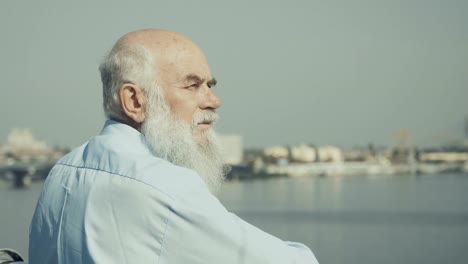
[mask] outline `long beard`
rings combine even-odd
[[[203,133],[203,143],[197,143],[194,139],[193,132],[194,124],[189,124],[185,121],[179,120],[173,117],[166,102],[159,98],[159,100],[148,100],[148,102],[156,102],[147,104],[145,121],[142,126],[142,131],[149,146],[155,155],[176,165],[188,168],[197,172],[204,181],[209,189],[213,194],[217,193],[225,179],[226,168],[223,163],[220,146],[216,135],[213,129],[209,129]],[[207,110],[195,116],[194,123],[204,120],[216,119],[216,114],[212,111]]]

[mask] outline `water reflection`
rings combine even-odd
[[[321,263],[347,264],[434,263],[464,263],[468,257],[468,253],[465,248],[468,243],[468,197],[466,193],[468,186],[468,174],[445,174],[430,176],[410,176],[404,175],[371,177],[367,176],[337,177],[304,177],[230,182],[225,185],[220,195],[220,199],[227,208],[258,227],[283,239],[302,242],[311,247]],[[33,182],[30,188],[25,190],[15,190],[6,182],[0,180],[0,245],[16,249],[26,258],[29,223],[43,182]]]

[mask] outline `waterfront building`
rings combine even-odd
[[[65,153],[61,150],[57,150],[47,146],[45,141],[36,139],[33,135],[30,129],[26,128],[21,129],[17,128],[13,128],[8,137],[5,145],[1,146],[0,151],[0,160],[7,164],[2,165],[11,165],[11,163],[19,161],[25,163],[39,161],[57,160]]]
[[[232,134],[228,135],[219,135],[220,141],[223,148],[223,154],[222,152],[224,162],[229,165],[238,165],[242,163],[243,161],[243,148],[242,137],[239,135]]]
[[[292,147],[291,150],[291,160],[297,162],[310,163],[318,161],[318,152],[316,147],[304,144],[300,144],[302,145]]]
[[[288,148],[283,146],[272,146],[274,147],[269,147],[264,149],[264,155],[266,159],[267,163],[287,164],[289,159],[289,153],[290,153]]]

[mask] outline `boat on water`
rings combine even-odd
[[[269,164],[264,166],[264,172],[267,174],[281,174],[293,177],[304,176],[335,176],[358,175],[403,175],[407,174],[411,175],[418,174],[436,174],[446,172],[468,172],[468,162],[463,164],[461,163],[410,163],[396,164],[373,162],[343,162],[339,163],[291,163],[279,165],[277,164]]]

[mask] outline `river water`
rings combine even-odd
[[[220,199],[228,209],[256,226],[285,240],[302,242],[313,250],[321,264],[385,264],[396,263],[403,264],[468,263],[468,175],[464,174],[420,175],[321,177],[280,178],[264,180],[238,181],[228,182],[223,188]],[[35,182],[28,190],[12,190],[7,182],[0,181],[0,248],[5,247],[14,248],[27,257],[28,226],[43,182]]]

